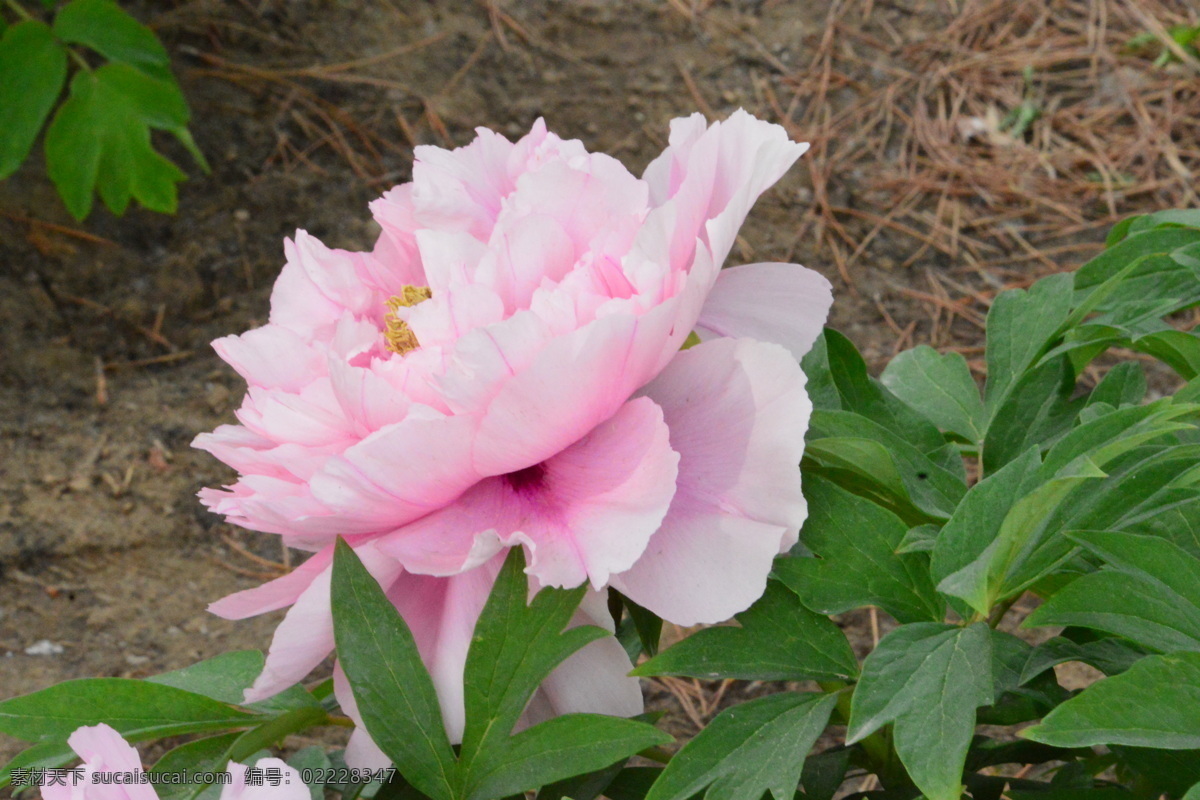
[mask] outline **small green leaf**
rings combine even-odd
[[[0,179],[6,178],[16,170],[28,155],[37,135],[62,89],[67,74],[67,53],[55,40],[49,27],[35,20],[27,20],[16,24],[4,31],[0,43],[0,116],[5,122],[0,128]]]
[[[1023,730],[1020,735],[1033,740],[1061,747],[1085,747],[1114,744],[1166,749],[1200,749],[1200,653],[1190,652],[1145,657],[1125,672],[1099,681],[1053,711],[1038,725]]]
[[[852,748],[838,747],[808,757],[805,761],[801,777],[804,800],[832,800],[845,779],[846,774],[849,770],[854,752]]]
[[[940,354],[930,346],[922,345],[903,352],[892,359],[881,375],[881,381],[893,394],[929,419],[942,430],[957,434],[969,442],[977,443],[981,442],[986,424],[983,405],[978,388],[962,355],[955,353]]]
[[[245,689],[250,686],[262,671],[265,661],[262,652],[255,650],[244,650],[225,653],[181,669],[149,677],[148,681],[204,695],[224,703],[242,704]]]
[[[903,626],[886,635],[864,662],[862,676],[853,696],[846,743],[858,742],[883,725],[894,721],[894,748],[915,784],[931,800],[960,800],[965,757],[974,731],[976,708],[993,702],[991,631],[983,622],[963,628],[938,623],[916,623]]]
[[[331,598],[337,652],[366,727],[375,743],[390,757],[407,780],[433,800],[453,800],[454,796],[455,756],[445,732],[438,700],[430,677],[423,664],[411,632],[380,587],[344,540],[339,539],[334,556]]]
[[[647,795],[645,800],[686,800],[706,788],[705,800],[760,800],[767,791],[777,800],[791,800],[799,784],[805,757],[823,731],[836,704],[836,696],[787,692],[770,695],[743,703],[723,711],[673,758]]]
[[[138,740],[243,727],[257,721],[255,716],[203,696],[171,687],[143,681],[117,678],[98,678],[67,681],[36,692],[0,702],[0,732],[29,741],[53,738],[65,738],[80,726],[107,723],[127,738]]]
[[[58,110],[47,132],[45,146],[48,171],[70,213],[81,220],[90,212],[93,191],[97,190],[113,214],[123,214],[131,198],[151,210],[173,214],[177,204],[176,184],[186,176],[151,146],[150,128],[167,130],[186,143],[187,107],[175,83],[153,78],[124,63],[111,63],[91,72],[78,72],[72,81],[69,99]]]
[[[741,627],[721,626],[700,630],[635,669],[632,674],[641,676],[680,675],[703,678],[734,678],[748,680],[843,680],[857,675],[857,661],[842,630],[825,616],[806,609],[795,594],[774,581],[770,581],[761,599],[736,617]]]
[[[54,33],[63,41],[92,48],[111,61],[127,63],[158,79],[172,81],[167,51],[152,31],[130,16],[111,0],[73,0],[59,10],[54,22]]]
[[[1060,356],[1028,371],[1006,389],[1006,399],[994,409],[983,446],[983,470],[985,475],[990,475],[1033,446],[1046,447],[1068,431],[1084,403],[1084,398],[1071,398],[1075,383],[1074,370],[1067,356]]]
[[[1091,638],[1085,641],[1078,641],[1062,636],[1052,638],[1034,648],[1022,670],[1020,682],[1025,683],[1058,664],[1074,661],[1087,664],[1110,676],[1123,672],[1146,655],[1147,651],[1128,641],[1114,637],[1097,637],[1089,631]]]
[[[1034,363],[1048,343],[1058,334],[1061,325],[1066,321],[1072,301],[1072,281],[1070,275],[1058,274],[1040,280],[1027,290],[1007,290],[996,297],[988,313],[986,325],[986,347],[987,381],[985,389],[985,405],[992,420],[1007,399],[1011,389]]]
[[[943,618],[943,608],[930,579],[927,558],[923,553],[900,554],[896,552],[909,527],[882,508],[819,477],[806,475],[804,488],[809,507],[809,515],[802,531],[802,542],[817,556],[813,558],[797,556],[775,559],[774,574],[800,597],[806,607],[824,614],[833,614],[875,604],[902,622]]]
[[[1200,375],[1200,338],[1193,333],[1176,330],[1166,330],[1145,335],[1131,340],[1131,348],[1150,355],[1168,365],[1187,381]]]

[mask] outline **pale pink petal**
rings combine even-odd
[[[278,325],[267,325],[236,336],[227,336],[216,340],[211,344],[219,357],[231,366],[251,385],[294,392],[298,391],[323,374],[323,356],[296,332]]]
[[[445,416],[416,406],[405,420],[381,429],[347,449],[343,455],[331,459],[311,481],[313,495],[329,509],[330,516],[324,519],[300,520],[296,527],[316,532],[330,530],[335,524],[344,524],[346,533],[382,532],[406,523],[445,505],[475,483],[480,477],[471,466],[471,444],[476,422],[467,416]]]
[[[482,418],[474,449],[475,470],[483,475],[505,474],[542,462],[579,439],[622,406],[630,394],[656,373],[667,356],[679,348],[692,326],[680,324],[680,298],[671,298],[641,316],[614,315],[598,319],[573,333],[554,339],[532,359],[531,363],[503,385]]]
[[[325,659],[334,649],[334,637],[330,595],[332,566],[328,566],[314,577],[311,582],[300,594],[275,631],[263,670],[252,686],[245,691],[244,701],[250,703],[259,701],[278,693],[300,681]],[[364,566],[386,591],[402,570],[394,560],[380,553],[371,542],[354,547]]]
[[[799,361],[820,334],[832,303],[831,284],[817,272],[790,263],[758,263],[721,270],[701,312],[696,331],[702,340],[716,337],[751,338],[782,345]]]
[[[314,579],[328,568],[332,561],[333,547],[329,546],[311,557],[287,574],[259,586],[234,593],[210,604],[207,610],[225,619],[244,619],[289,606],[311,585]]]
[[[133,782],[122,785],[93,779],[94,773],[110,773],[139,774],[144,772],[139,753],[110,725],[102,724],[77,728],[68,739],[69,746],[82,760],[81,775],[65,777],[65,786],[54,784],[44,785],[41,791],[43,800],[158,800],[157,794],[150,784]]]
[[[528,572],[543,585],[574,587],[589,579],[596,589],[604,585],[611,573],[626,570],[636,561],[664,517],[674,494],[678,455],[671,449],[661,411],[646,397],[628,403],[583,438],[546,462],[513,474],[484,479],[448,506],[378,539],[380,550],[401,562],[408,570],[425,574],[448,575],[472,568],[491,558],[504,545],[523,543],[531,550]]]
[[[271,779],[264,778],[262,785],[246,785],[246,775],[247,767],[236,762],[229,762],[228,771],[232,780],[221,789],[220,800],[310,800],[311,794],[298,771],[279,758],[260,758],[254,766],[261,771],[278,771],[279,779],[278,785],[274,785]]]
[[[287,262],[272,291],[270,321],[303,335],[309,335],[324,326],[336,324],[345,311],[382,319],[384,310],[376,293],[362,281],[360,274],[366,271],[359,263],[366,255],[329,248],[303,230],[298,230],[294,240],[284,240]]]
[[[367,263],[370,282],[382,293],[391,296],[399,294],[405,285],[418,286],[428,285],[421,264],[415,240],[415,232],[419,226],[413,215],[411,183],[391,188],[369,206],[374,218],[381,228],[381,233],[372,253],[373,259]]]
[[[667,518],[633,568],[613,578],[611,583],[640,604],[680,625],[719,622],[748,607],[763,591],[772,560],[786,542],[792,541],[808,513],[801,490],[799,468],[811,406],[804,389],[804,376],[794,358],[780,346],[748,340],[715,339],[682,352],[644,392],[661,406],[670,432],[671,446],[680,453],[678,489]]]

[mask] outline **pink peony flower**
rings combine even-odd
[[[62,783],[52,783],[42,787],[42,800],[158,800],[158,794],[152,784],[147,782],[138,751],[127,743],[116,730],[105,724],[77,728],[67,741],[83,762],[76,776],[67,775]],[[228,764],[228,781],[223,786],[219,800],[309,800],[310,792],[295,769],[277,758],[264,758],[255,765],[258,770],[279,770],[278,782],[265,780],[261,785],[246,785],[247,766],[233,762]]]
[[[482,128],[472,144],[454,151],[418,147],[412,182],[392,189],[370,206],[383,231],[372,253],[331,250],[303,231],[284,245],[288,260],[273,290],[269,325],[213,344],[250,385],[235,426],[221,426],[195,443],[242,473],[234,485],[200,492],[204,504],[237,525],[274,534],[315,555],[288,576],[213,603],[214,613],[236,619],[291,606],[275,635],[264,671],[246,699],[267,697],[304,677],[334,648],[328,595],[332,543],[343,535],[401,610],[433,675],[451,736],[462,734],[462,667],[472,630],[506,547],[524,546],[533,585],[616,589],[678,625],[720,621],[748,607],[763,591],[773,557],[794,544],[806,513],[798,469],[810,407],[798,361],[820,332],[832,298],[827,280],[796,264],[762,263],[720,270],[751,205],[806,150],[779,128],[740,112],[708,127],[699,114],[672,122],[669,146],[638,180],[614,159],[548,133],[541,120],[516,144]],[[594,642],[561,667],[535,701],[534,714],[586,711],[637,714],[642,702],[623,650],[611,639]],[[578,620],[606,623],[601,595],[591,595]],[[343,707],[354,705],[340,678]],[[681,351],[693,332],[702,343]],[[350,750],[370,751],[362,737]]]

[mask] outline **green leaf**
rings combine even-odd
[[[658,767],[625,767],[605,790],[605,796],[611,800],[644,800],[663,769]]]
[[[790,557],[775,559],[774,574],[800,597],[806,607],[824,614],[833,614],[868,605],[876,605],[902,622],[943,618],[943,608],[930,579],[926,556],[920,553],[897,555],[896,550],[909,527],[886,510],[819,477],[808,475],[803,486],[810,510],[801,535],[802,542],[818,557]]]
[[[1075,372],[1068,358],[1062,356],[1044,363],[1025,374],[1007,389],[1006,399],[995,408],[984,442],[983,453],[983,470],[985,475],[990,475],[1034,445],[1044,448],[1069,430],[1085,401],[1081,398],[1072,399],[1071,395],[1075,385]]]
[[[512,548],[477,623],[466,661],[464,682],[466,718],[459,771],[459,796],[468,800],[488,800],[533,789],[568,777],[598,770],[646,748],[670,741],[671,737],[644,722],[587,714],[574,714],[556,718],[509,736],[534,692],[557,665],[589,643],[607,635],[601,628],[583,625],[567,628],[585,591],[584,587],[569,591],[542,589],[529,604],[522,548]]]
[[[810,430],[804,463],[829,470],[830,477],[849,471],[858,475],[868,484],[867,496],[890,496],[892,509],[912,524],[947,520],[966,490],[963,478],[951,472],[883,425],[853,412],[837,411],[814,411],[810,423]],[[826,463],[819,460],[832,452],[837,456]],[[955,457],[960,470],[962,461]],[[854,491],[855,485],[845,485]]]
[[[591,772],[624,760],[641,750],[672,741],[670,736],[643,722],[595,714],[569,714],[550,719],[504,740],[487,739],[484,747],[470,755],[464,748],[463,774],[464,796],[470,800],[490,800],[516,795],[580,774]]]
[[[194,776],[198,773],[223,772],[227,769],[228,751],[241,734],[235,732],[196,740],[176,747],[163,755],[149,771],[150,775]],[[155,785],[159,800],[174,800],[192,795],[197,784],[193,779],[184,780],[173,778]]]
[[[316,778],[327,776],[332,765],[328,756],[322,747],[314,745],[299,750],[288,759],[287,763],[299,772],[303,781],[306,769],[314,780],[307,783],[312,800],[325,800],[325,782]]]
[[[786,692],[770,695],[743,703],[723,711],[673,758],[647,795],[646,800],[686,800],[707,787],[705,800],[760,800],[767,791],[777,800],[791,800],[799,784],[805,757],[823,731],[837,700],[837,696]]]
[[[154,78],[173,81],[168,53],[153,32],[130,16],[111,0],[74,0],[59,10],[54,22],[54,32],[62,41],[88,46],[111,61],[124,62],[139,69]]]
[[[845,779],[846,774],[849,770],[854,752],[852,748],[839,747],[809,757],[805,760],[801,778],[804,800],[832,800]]]
[[[245,690],[251,686],[262,671],[265,661],[262,652],[255,650],[229,652],[181,669],[149,677],[148,681],[178,688],[204,695],[225,703],[242,705]],[[306,707],[318,707],[318,701],[301,686],[297,685],[262,701],[247,705],[248,709],[265,712],[277,712]]]
[[[335,552],[331,593],[335,638],[339,661],[347,676],[359,710],[371,738],[413,786],[435,800],[451,800],[456,797],[454,789],[455,756],[445,732],[438,700],[430,677],[423,664],[411,632],[380,587],[344,540],[339,539]]]
[[[0,767],[0,789],[10,785],[12,781],[12,772],[17,769],[31,769],[38,768],[47,769],[64,767],[78,757],[63,737],[37,744],[20,752],[8,763]],[[17,792],[22,791],[18,787]]]
[[[152,148],[150,128],[168,130],[187,145],[191,141],[186,129],[188,110],[176,84],[153,78],[124,63],[111,63],[91,72],[78,72],[72,81],[70,96],[57,112],[47,132],[45,146],[48,171],[70,213],[81,220],[90,212],[93,191],[98,189],[106,205],[115,214],[122,214],[132,198],[151,210],[173,214],[177,204],[176,184],[186,176],[172,163]]]
[[[625,596],[617,593],[619,597],[635,627],[641,651],[652,657],[658,653],[663,621],[655,614],[639,605]],[[582,800],[576,797],[571,800]],[[613,588],[609,592],[617,592]]]
[[[594,800],[603,793],[624,768],[625,762],[619,761],[606,768],[552,783],[542,787],[537,793],[536,800]]]
[[[96,678],[62,682],[46,689],[0,702],[0,732],[29,741],[51,738],[66,738],[79,726],[106,723],[130,740],[139,740],[244,727],[257,721],[255,716],[203,696],[171,687],[143,681],[118,678]]]
[[[1060,636],[1048,640],[1034,648],[1022,670],[1020,682],[1025,683],[1058,664],[1074,661],[1087,664],[1110,676],[1123,672],[1149,653],[1132,643],[1116,637],[1093,638],[1083,642]]]
[[[846,735],[848,743],[858,742],[886,723],[894,722],[894,746],[911,779],[929,800],[958,800],[961,794],[964,763],[975,725],[975,709],[993,701],[991,630],[982,622],[964,628],[936,623],[917,623],[903,626],[886,635],[864,662],[862,676],[852,699],[850,719]]]
[[[748,680],[844,680],[857,675],[857,661],[842,630],[825,616],[807,610],[795,594],[774,581],[770,581],[762,597],[751,608],[736,616],[741,627],[721,626],[700,630],[635,669],[632,674],[640,676],[681,675],[702,678],[734,678]]]
[[[981,442],[986,425],[985,414],[979,390],[962,355],[957,353],[940,354],[930,346],[922,345],[900,353],[891,360],[881,375],[881,383],[901,400],[933,422],[942,430],[954,433],[973,443]]]
[[[4,123],[0,128],[0,180],[11,175],[27,157],[37,135],[62,89],[67,74],[67,53],[55,40],[48,26],[35,20],[27,20],[16,24],[4,31],[0,43],[0,113]]]
[[[1146,353],[1165,363],[1187,381],[1200,375],[1200,338],[1192,333],[1176,330],[1167,330],[1148,334],[1132,340],[1131,347],[1139,352]]]
[[[1104,559],[1115,568],[1084,575],[1055,594],[1025,621],[1028,626],[1053,625],[1076,625],[1114,633],[1156,651],[1167,652],[1181,650],[1200,651],[1200,561],[1173,543],[1160,538],[1109,532],[1078,532],[1070,536]]]
[[[1061,747],[1084,747],[1113,744],[1168,749],[1200,749],[1200,652],[1150,656],[1139,661],[1126,672],[1097,682],[1053,711],[1038,725],[1023,730],[1020,735],[1033,740]]]
[[[1143,787],[1159,794],[1167,794],[1173,797],[1182,797],[1196,781],[1200,781],[1200,750],[1164,750],[1119,746],[1112,746],[1111,750],[1118,756],[1118,770],[1123,771],[1131,770],[1139,774],[1139,788]]]
[[[1056,274],[1040,280],[1027,290],[1009,290],[998,294],[989,310],[986,323],[986,350],[987,380],[985,388],[985,405],[993,421],[1012,389],[1035,362],[1045,347],[1057,334],[1069,314],[1072,298],[1072,280],[1069,274]]]
[[[935,425],[896,396],[868,374],[865,362],[849,339],[832,329],[826,328],[824,336],[830,377],[840,397],[840,407],[860,415],[885,428],[921,453],[927,454],[944,445],[944,439]]]

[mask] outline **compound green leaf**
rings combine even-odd
[[[55,40],[50,28],[37,20],[28,20],[16,24],[4,31],[0,44],[0,118],[4,121],[0,128],[0,179],[6,178],[23,163],[62,89],[67,73],[67,53]]]

